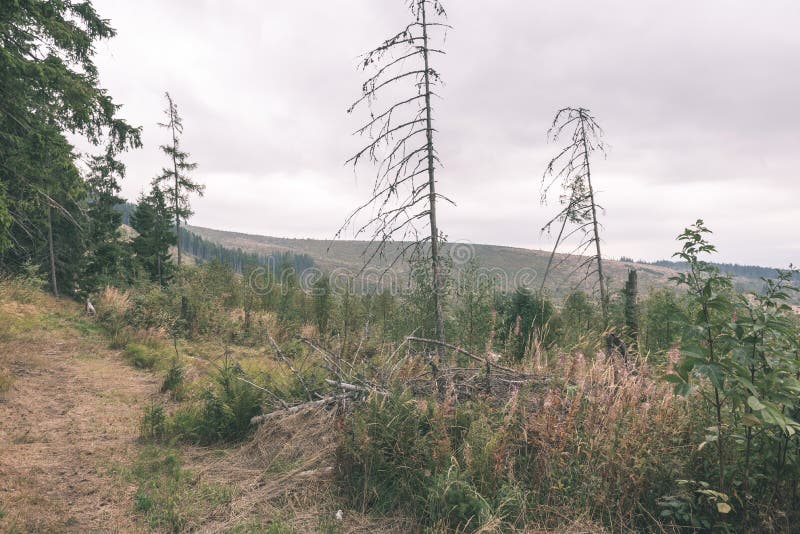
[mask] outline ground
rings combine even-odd
[[[334,485],[335,417],[324,410],[301,411],[261,426],[245,443],[211,447],[145,442],[140,439],[140,426],[145,409],[156,402],[170,409],[178,408],[161,390],[164,370],[140,370],[127,363],[121,351],[109,349],[110,340],[95,318],[85,316],[80,305],[68,299],[55,299],[38,291],[19,291],[0,282],[0,533],[182,532],[186,531],[256,533],[324,532],[328,533],[409,531],[409,524],[401,518],[373,518],[345,509],[343,520],[336,519],[339,503]],[[201,377],[210,363],[202,354],[215,354],[219,351],[200,343],[180,346],[189,376]]]
[[[12,380],[0,399],[0,530],[31,532],[138,532],[130,511],[134,485],[124,483],[114,472],[136,457],[138,423],[143,406],[160,385],[157,377],[125,365],[118,352],[107,349],[107,344],[88,322],[78,319],[77,307],[60,304],[58,312],[43,314],[36,306],[7,301],[0,303],[7,332],[0,340],[0,363]]]

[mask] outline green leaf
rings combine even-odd
[[[749,413],[742,416],[742,424],[746,426],[757,426],[761,424],[761,421],[754,415]]]
[[[761,411],[763,410],[767,407],[759,401],[755,396],[752,396],[748,397],[747,402],[751,409],[755,411]]]

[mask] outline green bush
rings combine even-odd
[[[425,510],[426,519],[431,525],[443,524],[461,531],[469,531],[476,530],[487,518],[491,511],[491,506],[476,490],[465,474],[460,469],[457,463],[453,461],[451,467],[445,472],[434,477],[427,491],[428,497]]]
[[[125,348],[123,352],[124,358],[133,366],[140,369],[152,369],[162,360],[163,356],[158,350],[146,345],[137,343],[129,343]]]
[[[185,392],[185,387],[184,380],[185,370],[179,359],[177,357],[173,359],[172,363],[165,376],[161,389],[162,394],[168,392],[173,400],[179,401],[183,399]]]
[[[142,419],[140,423],[140,439],[147,440],[159,441],[165,438],[167,430],[167,420],[163,405],[159,403],[152,403],[145,407]]]
[[[179,410],[170,418],[170,432],[180,440],[204,445],[219,442],[235,442],[246,438],[252,431],[251,418],[262,413],[263,394],[261,390],[237,379],[242,373],[240,367],[227,361],[218,371],[211,386],[201,393],[199,403]]]

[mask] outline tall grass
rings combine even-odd
[[[675,489],[675,474],[691,471],[693,418],[690,403],[654,378],[655,371],[643,362],[633,370],[599,355],[591,361],[577,355],[562,354],[548,369],[551,381],[512,392],[504,402],[478,398],[463,402],[450,395],[420,402],[399,391],[387,397],[373,397],[347,417],[339,454],[341,488],[354,507],[382,512],[399,510],[412,515],[424,524],[466,531],[531,527],[564,528],[566,518],[584,517],[611,530],[659,528],[659,499]]]

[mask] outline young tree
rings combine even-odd
[[[628,273],[628,279],[623,288],[623,292],[625,299],[624,319],[625,325],[624,331],[630,343],[629,347],[636,347],[638,350],[639,326],[638,282],[637,271],[631,268]]]
[[[472,258],[458,273],[456,289],[456,307],[454,315],[457,321],[460,345],[468,349],[480,351],[484,349],[489,338],[492,327],[493,298],[495,290],[495,281],[484,274],[477,258]]]
[[[314,319],[317,326],[320,337],[323,338],[327,337],[328,331],[328,326],[333,306],[333,294],[330,282],[329,277],[323,274],[312,286],[312,293],[313,299],[312,306]]]
[[[131,263],[125,259],[130,256],[131,250],[121,239],[120,227],[123,215],[115,207],[124,201],[118,196],[120,189],[118,178],[124,177],[125,166],[116,158],[112,147],[108,147],[104,155],[91,157],[89,164],[89,173],[86,179],[86,183],[89,189],[89,204],[87,212],[88,223],[87,234],[87,252],[81,280],[81,290],[88,293],[104,285],[118,282],[124,270]]]
[[[586,273],[581,283],[596,274],[599,288],[604,325],[608,326],[608,303],[609,299],[606,279],[604,275],[600,241],[600,225],[597,214],[598,207],[592,182],[590,159],[595,150],[605,153],[605,146],[601,139],[603,132],[588,109],[567,107],[558,111],[548,132],[549,139],[555,143],[565,133],[569,133],[569,143],[548,163],[542,179],[542,204],[546,202],[550,190],[556,182],[561,182],[562,192],[559,199],[563,209],[543,226],[542,231],[550,231],[552,225],[560,221],[561,226],[542,281],[542,289],[550,271],[555,254],[560,244],[577,234],[581,237],[578,245],[558,263],[556,267],[573,254],[582,255],[594,245],[594,252],[580,261],[575,271],[585,268]],[[574,227],[565,233],[568,224]]]
[[[142,195],[139,199],[137,207],[131,218],[132,227],[140,234],[133,240],[133,249],[141,263],[147,271],[151,281],[157,282],[163,286],[172,278],[172,269],[169,248],[177,242],[171,226],[170,212],[163,192],[158,187],[154,187],[148,196]]]
[[[347,218],[337,237],[347,228],[355,224],[355,218],[367,209],[372,213],[365,224],[356,227],[356,235],[366,232],[370,235],[370,245],[365,252],[366,264],[385,252],[385,244],[398,237],[411,243],[403,246],[394,261],[411,249],[420,251],[425,243],[429,244],[437,339],[445,339],[443,313],[441,239],[437,218],[437,200],[446,198],[437,192],[435,171],[440,162],[435,146],[432,100],[437,94],[433,91],[440,83],[439,72],[432,67],[432,56],[445,53],[432,45],[433,33],[445,30],[450,26],[436,20],[447,16],[440,0],[411,0],[409,4],[412,20],[405,28],[363,56],[362,69],[375,68],[375,72],[363,84],[361,97],[349,108],[349,113],[362,104],[370,107],[370,119],[355,132],[370,137],[370,142],[347,161],[355,166],[363,157],[377,166],[376,177],[370,198]],[[381,94],[401,91],[405,83],[414,89],[406,96],[402,96],[386,107],[376,111],[371,108]],[[424,238],[419,235],[418,223],[427,224],[429,232]]]
[[[170,160],[171,168],[163,168],[161,174],[154,179],[154,185],[161,187],[163,184],[164,190],[171,202],[171,211],[175,227],[175,235],[180,237],[180,230],[181,220],[186,221],[192,213],[188,197],[190,193],[196,193],[202,197],[205,186],[194,181],[188,173],[196,168],[197,164],[189,161],[190,154],[180,149],[180,137],[183,132],[182,119],[178,113],[177,106],[167,91],[165,95],[168,105],[164,112],[167,117],[167,121],[158,125],[170,131],[171,143],[160,147]],[[177,240],[177,265],[181,266],[181,250],[180,241]]]

